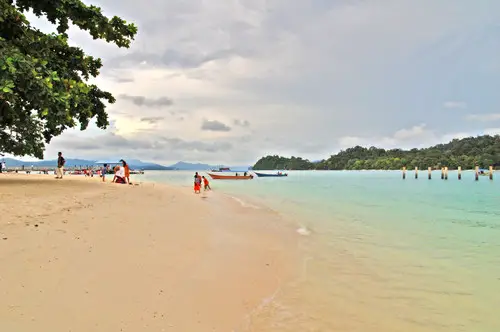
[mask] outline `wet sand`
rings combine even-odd
[[[298,235],[290,228],[283,227],[279,216],[267,210],[247,208],[217,193],[194,195],[190,190],[151,184],[132,186],[103,183],[96,177],[91,179],[80,176],[68,176],[62,180],[56,180],[50,175],[3,174],[0,179],[0,331],[86,331],[243,331],[259,308],[278,294],[282,285],[294,278]]]

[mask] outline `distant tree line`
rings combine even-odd
[[[427,148],[406,150],[398,149],[391,149],[387,150],[374,147],[367,148],[359,146],[347,149],[319,162],[314,162],[298,157],[285,158],[276,155],[263,157],[253,166],[253,170],[272,170],[276,169],[307,170],[317,169],[322,170],[396,170],[404,167],[426,169],[430,167],[437,170],[444,166],[454,170],[460,166],[464,169],[472,169],[477,166],[484,168],[491,166],[500,166],[500,136],[483,135],[485,136],[472,137],[461,139],[455,139],[446,144],[441,144]]]

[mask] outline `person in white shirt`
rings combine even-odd
[[[118,166],[118,168],[115,173],[115,176],[113,182],[122,184],[126,184],[125,176],[125,172],[124,167],[122,167]]]

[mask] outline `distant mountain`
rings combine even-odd
[[[27,169],[33,165],[35,167],[55,167],[57,164],[57,160],[24,161],[19,160],[10,158],[4,158],[7,167],[21,167],[24,165]],[[164,166],[159,164],[147,162],[143,162],[139,160],[132,160],[127,161],[131,169],[156,170],[172,170],[172,168]],[[79,167],[94,166],[97,160],[74,159],[70,158],[66,158],[65,167]]]
[[[214,169],[218,169],[220,167],[228,167],[226,166],[217,166],[200,163],[190,163],[181,161],[169,166],[164,166],[156,163],[146,162],[136,159],[126,159],[131,169],[156,170],[187,170],[202,171]],[[21,168],[23,165],[27,168],[32,166],[37,167],[44,167],[51,168],[57,166],[57,159],[50,160],[28,161],[23,161],[11,158],[4,158],[7,167],[17,167]],[[66,158],[66,167],[83,167],[95,165],[98,162],[103,162],[110,161],[110,159],[96,160]],[[250,168],[247,166],[235,166],[230,169],[236,171],[245,171]]]
[[[232,171],[243,172],[247,171],[252,170],[252,166],[245,165],[247,166],[230,166],[230,168]]]
[[[181,161],[169,166],[170,168],[178,170],[190,170],[201,171],[211,169],[217,169],[220,167],[207,164],[197,163],[190,163]]]
[[[172,167],[164,166],[159,164],[148,162],[144,162],[140,160],[132,159],[128,160],[127,161],[127,162],[130,166],[133,169],[154,170],[173,170],[173,168]]]

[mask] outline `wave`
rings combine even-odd
[[[295,231],[299,234],[305,236],[307,236],[311,234],[311,231],[305,227],[304,226],[299,228]]]
[[[249,203],[237,197],[231,196],[230,196],[233,200],[237,201],[241,206],[247,208],[259,209],[261,208],[257,206]]]

